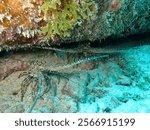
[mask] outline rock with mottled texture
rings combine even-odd
[[[20,48],[33,47],[36,45],[40,47],[43,46],[49,46],[67,43],[69,43],[88,40],[93,41],[97,40],[101,40],[111,36],[117,36],[117,37],[146,32],[150,31],[150,0],[88,0],[93,3],[91,8],[89,6],[90,12],[90,18],[86,20],[82,19],[77,20],[77,23],[73,24],[70,30],[64,31],[67,35],[62,35],[54,29],[51,33],[57,33],[48,37],[48,42],[44,37],[44,35],[40,35],[39,32],[40,28],[46,25],[45,17],[41,9],[42,3],[43,5],[44,0],[34,1],[36,0],[23,0],[25,1],[19,0],[1,0],[0,3],[0,51],[3,50],[19,49]],[[86,2],[82,1],[82,6],[86,6]],[[56,17],[53,17],[54,22],[55,24]],[[76,1],[78,4],[79,7],[81,5]],[[63,13],[63,8],[61,8],[61,9]],[[66,24],[67,29],[68,24]],[[55,27],[58,29],[60,28]]]

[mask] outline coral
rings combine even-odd
[[[41,9],[44,14],[44,19],[47,23],[46,26],[42,27],[40,33],[45,35],[46,40],[47,39],[50,39],[51,36],[57,35],[61,37],[69,36],[69,30],[72,30],[76,24],[80,25],[82,23],[86,20],[88,20],[92,14],[92,8],[96,5],[94,5],[92,0],[86,0],[82,1],[78,0],[45,0],[42,6],[41,5]]]

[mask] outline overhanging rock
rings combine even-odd
[[[101,40],[111,36],[119,37],[134,34],[146,32],[150,32],[150,0],[71,0],[67,1],[61,0],[37,0],[39,1],[33,0],[0,0],[0,50],[8,50],[15,49],[38,46],[54,46],[56,45],[88,40],[90,41]]]

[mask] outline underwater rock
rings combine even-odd
[[[19,60],[7,59],[9,60],[5,60],[1,61],[0,59],[0,82],[2,80],[14,72],[18,71],[22,71],[26,70],[29,66],[29,64],[27,62]]]
[[[88,40],[90,41],[101,40],[111,36],[119,37],[134,34],[146,32],[150,32],[150,9],[150,0],[70,0],[65,2],[61,0],[59,1],[41,0],[35,1],[37,0],[1,0],[0,3],[0,50],[7,50],[31,47],[38,46],[42,48],[42,46],[47,46],[58,45],[62,44]]]
[[[18,105],[12,108],[11,111],[13,113],[23,113],[25,111],[24,106],[25,105],[19,104]]]
[[[33,111],[33,113],[52,113],[52,110],[46,105],[41,106],[43,107],[38,108],[38,109]]]
[[[129,77],[125,76],[120,76],[119,79],[116,84],[119,85],[130,86],[131,84],[131,79]]]
[[[55,112],[58,113],[58,112],[61,113],[69,113],[67,112],[72,113],[78,112],[77,111],[77,102],[76,104],[75,100],[68,96],[63,96],[61,97],[56,100],[55,101]]]
[[[6,103],[1,105],[0,106],[0,112],[2,113],[6,111],[4,110],[7,110],[10,106],[10,105]]]

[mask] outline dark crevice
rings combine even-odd
[[[145,45],[149,45],[150,43],[150,32],[146,33],[139,34],[133,35],[132,35],[125,37],[115,38],[117,37],[112,36],[100,41],[101,40],[92,41],[94,42],[89,41],[73,42],[75,43],[67,44],[63,44],[56,46],[51,46],[49,50],[53,50],[53,48],[64,49],[74,49],[79,50],[77,49],[82,49],[82,47],[89,46],[93,48],[111,49],[123,49],[133,47]],[[43,48],[39,46],[38,47],[34,46],[33,48],[22,48],[10,51],[8,51],[4,50],[0,52],[0,58],[9,56],[13,53],[25,53],[29,52],[33,53],[39,51],[45,48]],[[47,48],[49,48],[48,45]]]
[[[98,48],[113,48],[117,47],[118,49],[118,47],[123,48],[132,47],[139,46],[143,45],[150,44],[150,32],[146,32],[148,33],[145,33],[133,35],[128,36],[124,37],[117,38],[114,36],[112,36],[100,41],[101,40],[92,41],[94,42],[89,41],[73,42],[75,43],[67,44],[62,44],[58,46],[55,46],[55,48],[61,48],[70,49],[79,47],[83,45],[84,46],[88,45],[87,44],[91,46],[91,47]]]
[[[97,47],[104,48],[114,47],[113,48],[116,46],[119,47],[117,46],[124,47],[129,47],[129,46],[131,47],[143,45],[148,44],[150,44],[150,32],[147,33],[132,35],[124,37],[117,38],[113,37],[108,37],[107,39],[100,41],[102,42],[98,41],[98,40],[92,43],[91,44],[92,47],[96,47],[97,49]]]

